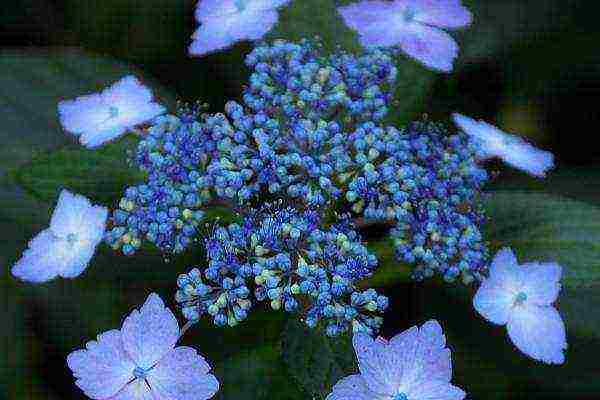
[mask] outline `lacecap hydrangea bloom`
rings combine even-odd
[[[246,318],[252,306],[259,302],[266,302],[275,310],[283,309],[288,312],[299,313],[308,326],[313,327],[322,321],[327,335],[334,336],[350,329],[371,334],[378,330],[382,322],[381,314],[387,308],[388,299],[371,289],[363,291],[356,289],[356,282],[371,275],[377,264],[376,258],[361,243],[360,238],[346,219],[328,226],[321,220],[320,212],[312,210],[299,211],[293,208],[275,204],[256,210],[251,210],[242,223],[219,227],[204,241],[209,263],[179,277],[176,299],[182,306],[184,316],[193,322],[204,314],[210,315],[216,325],[234,326]]]
[[[501,159],[506,163],[531,175],[542,178],[546,176],[547,171],[554,167],[554,157],[552,153],[538,149],[521,138],[517,136],[508,134],[489,124],[481,120],[476,120],[454,112],[452,117],[456,125],[467,134],[472,137],[478,147],[477,153],[479,158],[483,160],[496,157]]]
[[[89,148],[97,147],[124,134],[127,130],[151,120],[157,116],[165,113],[166,109],[161,105],[153,101],[153,95],[150,89],[145,86],[134,76],[128,75],[101,92],[80,96],[73,100],[61,101],[58,106],[60,121],[64,129],[73,135],[78,136],[81,144]]]
[[[446,340],[438,321],[430,320],[419,328],[415,326],[395,336],[388,341],[380,337],[375,339],[360,333],[354,334],[353,343],[357,358],[360,373],[343,378],[333,387],[332,392],[327,396],[327,400],[457,400],[462,400],[466,395],[464,391],[450,383],[452,376],[451,352],[446,346]]]
[[[342,52],[321,57],[318,46],[306,41],[296,44],[277,40],[273,45],[260,45],[246,57],[246,62],[253,70],[249,85],[243,92],[243,103],[228,102],[224,114],[198,115],[187,110],[179,115],[158,118],[139,145],[133,161],[148,174],[148,181],[128,189],[111,219],[112,228],[107,236],[108,243],[130,255],[145,239],[170,252],[180,252],[190,245],[206,215],[204,209],[214,201],[243,207],[262,197],[287,198],[298,204],[346,213],[371,223],[392,222],[397,258],[415,265],[414,277],[421,279],[440,272],[449,281],[459,277],[470,281],[486,268],[487,251],[480,232],[483,217],[479,197],[488,174],[477,163],[474,147],[465,134],[450,135],[443,127],[427,122],[417,122],[401,130],[381,123],[388,111],[397,72],[390,54],[380,49],[369,49],[359,56]]]
[[[205,400],[214,396],[220,387],[215,377],[209,373],[210,367],[206,360],[192,348],[184,346],[174,347],[181,334],[175,317],[157,294],[151,293],[141,308],[132,312],[125,320],[120,330],[113,329],[98,335],[97,340],[88,342],[85,349],[74,351],[67,358],[68,365],[76,379],[76,384],[89,397],[96,400],[132,400],[145,399]]]
[[[459,52],[459,47],[455,40],[442,29],[456,29],[468,26],[472,20],[472,14],[461,4],[461,0],[364,0],[338,9],[347,25],[358,32],[361,44],[365,46],[381,46],[386,47],[397,46],[404,52],[431,69],[446,72],[450,72],[453,68],[453,63]]]
[[[562,364],[565,359],[563,351],[567,348],[565,327],[560,315],[552,304],[556,301],[561,287],[560,282],[562,267],[555,263],[541,263],[535,262],[519,265],[512,249],[504,248],[497,253],[492,262],[488,278],[483,281],[473,300],[474,307],[483,317],[495,324],[507,326],[509,337],[518,349],[535,360],[553,364]]]
[[[87,198],[62,189],[56,207],[51,218],[50,227],[42,231],[30,241],[23,255],[12,268],[12,274],[16,277],[25,281],[37,283],[44,282],[56,277],[73,278],[78,276],[85,270],[94,254],[97,245],[102,241],[109,211],[104,207],[92,205]]]
[[[259,40],[274,27],[278,20],[278,8],[288,5],[291,0],[200,0],[197,6],[195,16],[200,26],[192,36],[193,41],[189,48],[189,54],[200,56],[229,47],[242,40]]]

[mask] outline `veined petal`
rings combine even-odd
[[[375,393],[391,395],[399,385],[400,381],[391,381],[387,379],[388,372],[390,368],[397,368],[400,366],[394,365],[390,365],[388,355],[389,350],[387,345],[381,341],[377,340],[373,340],[370,336],[362,333],[355,333],[353,339],[353,344],[357,358],[360,372],[363,379],[368,388]]]
[[[482,283],[474,297],[473,301],[473,305],[477,312],[494,324],[505,325],[508,321],[515,299],[515,293],[498,284],[496,280],[486,279]]]
[[[527,295],[527,301],[533,304],[544,306],[552,304],[557,298],[561,288],[560,280],[562,272],[561,266],[556,263],[537,263],[527,263],[522,265],[523,286],[520,290]]]
[[[166,354],[173,349],[179,337],[179,327],[174,315],[164,304],[161,298],[157,294],[153,293],[148,296],[146,301],[139,311],[135,309],[125,320],[122,327],[123,344],[125,349],[137,366],[146,369],[151,367]]]
[[[198,354],[193,348],[181,346],[175,348],[165,355],[149,373],[147,379],[155,398],[166,399],[191,400],[204,400],[213,397],[219,389],[219,383],[215,377],[209,373],[210,367],[203,357]]]
[[[80,136],[80,143],[84,146],[90,149],[96,148],[123,135],[127,131],[126,127],[121,125],[117,125],[113,123],[106,123],[100,128],[93,131],[88,131]]]
[[[145,380],[137,379],[132,382],[128,384],[119,392],[114,396],[109,399],[111,400],[160,400],[153,396],[148,385]]]
[[[370,391],[366,384],[364,379],[360,374],[356,374],[343,378],[334,385],[331,393],[327,396],[326,400],[376,400],[382,399],[386,398],[378,395]]]
[[[436,381],[449,382],[452,374],[450,352],[445,346],[445,337],[441,327],[438,322],[434,320],[430,320],[420,327],[413,358],[406,364],[402,379],[402,388],[411,389],[417,386],[422,386],[424,381]]]
[[[560,364],[564,362],[564,355],[563,351],[567,348],[565,326],[557,310],[551,306],[540,306],[524,304],[515,308],[507,324],[508,332],[510,338],[517,348],[530,357],[536,360],[552,364]]]
[[[470,11],[461,4],[461,0],[408,0],[407,4],[414,14],[414,20],[425,24],[442,28],[446,28],[453,29],[465,27],[471,24],[472,20],[472,15]]]
[[[135,366],[123,348],[120,331],[112,330],[98,335],[97,341],[91,341],[86,344],[86,349],[72,352],[67,358],[67,363],[76,379],[76,385],[83,390],[85,394],[93,399],[107,399],[119,392],[132,379]]]

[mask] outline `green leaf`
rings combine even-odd
[[[299,387],[293,381],[287,372],[286,367],[280,357],[280,350],[277,345],[263,345],[248,351],[243,351],[226,359],[217,365],[214,372],[221,384],[220,390],[215,398],[226,400],[269,400],[273,399],[300,400],[305,398]]]
[[[66,148],[36,156],[26,165],[10,170],[11,174],[19,185],[38,199],[50,203],[54,203],[61,188],[65,188],[90,198],[99,203],[108,204],[114,203],[118,199],[126,186],[133,185],[144,178],[144,174],[135,167],[130,167],[127,162],[127,151],[135,148],[136,142],[128,137],[116,143],[109,144],[96,150],[90,150],[77,146],[70,146]]]
[[[143,74],[130,66],[113,59],[88,53],[73,49],[56,48],[44,49],[31,48],[27,49],[8,50],[0,52],[0,85],[3,89],[0,95],[0,120],[4,121],[0,134],[0,170],[9,167],[16,167],[29,160],[36,154],[61,147],[68,143],[75,143],[77,139],[62,130],[58,118],[57,108],[59,101],[76,97],[87,93],[99,91],[127,74],[134,74],[152,86],[160,101],[168,105],[173,103],[172,97],[163,89],[156,85]]]
[[[561,197],[538,193],[514,192],[498,192],[492,193],[486,204],[486,211],[489,218],[484,237],[491,241],[491,250],[494,251],[507,245],[515,249],[520,262],[538,261],[555,261],[563,265],[563,286],[570,288],[575,288],[596,285],[600,280],[600,240],[600,209],[589,204]]]
[[[322,332],[318,332],[295,320],[290,320],[283,333],[283,341],[282,345],[283,357],[291,375],[312,398],[324,399],[338,380],[352,373],[356,368],[354,353],[349,336],[344,336],[336,338],[329,338]]]

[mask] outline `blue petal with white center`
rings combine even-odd
[[[151,120],[167,111],[162,105],[153,101],[153,95],[149,88],[143,85],[136,77],[130,75],[123,78],[100,93],[84,95],[73,100],[61,101],[58,106],[59,118],[64,129],[74,135],[79,137],[80,143],[89,148],[95,148],[124,134],[127,130]]]
[[[242,40],[259,40],[274,27],[278,20],[278,8],[288,4],[292,0],[201,0],[196,9],[196,20],[201,24],[192,37],[193,41],[189,48],[190,55],[201,56],[227,48]]]
[[[79,276],[87,267],[94,254],[96,247],[103,238],[108,212],[106,208],[92,205],[88,199],[64,190],[60,194],[58,202],[51,219],[50,227],[39,234],[30,242],[22,257],[12,268],[12,274],[16,277],[25,281],[38,283],[47,281],[56,277],[73,278]]]
[[[553,364],[560,364],[564,362],[564,351],[567,347],[565,326],[557,310],[552,305],[559,293],[562,269],[557,263],[527,263],[519,266],[511,249],[501,249],[493,260],[489,278],[483,281],[473,300],[474,307],[484,318],[496,324],[507,326],[509,336],[517,348],[535,360]]]

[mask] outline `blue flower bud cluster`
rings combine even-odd
[[[363,217],[368,222],[392,221],[394,225],[391,234],[394,239],[397,259],[416,265],[412,275],[417,279],[429,277],[436,273],[442,274],[446,280],[451,281],[461,274],[465,280],[485,269],[487,250],[479,228],[483,221],[483,213],[479,201],[482,187],[488,178],[486,171],[475,162],[473,145],[464,134],[450,135],[440,126],[429,122],[416,122],[401,131],[391,127],[383,128],[366,121],[347,137],[351,145],[346,162],[361,166],[350,173],[338,177],[348,183],[345,198],[351,206],[352,212]]]
[[[322,324],[327,335],[335,336],[350,329],[372,333],[378,330],[382,322],[381,314],[388,305],[387,299],[372,289],[361,291],[356,288],[357,281],[371,275],[377,264],[377,258],[362,245],[360,236],[354,231],[349,223],[340,222],[327,227],[321,222],[321,212],[273,205],[251,210],[242,223],[216,228],[205,241],[207,252],[208,264],[206,268],[195,268],[179,277],[176,299],[181,306],[185,317],[194,321],[204,314],[211,315],[215,324],[234,326],[246,318],[253,303],[266,302],[272,309],[301,314],[306,324],[312,327]]]
[[[218,134],[219,123],[218,118],[207,119],[201,123],[197,121],[197,112],[182,109],[179,117],[171,115],[157,118],[145,137],[140,141],[132,162],[147,174],[147,180],[142,184],[125,189],[125,196],[119,201],[119,208],[111,214],[111,229],[105,234],[108,244],[128,255],[140,247],[142,240],[147,240],[166,252],[179,253],[189,245],[197,234],[198,225],[206,218],[202,207],[211,200],[213,183],[204,171],[208,162],[212,160],[217,151],[213,136]]]
[[[128,189],[112,219],[113,225],[107,236],[108,243],[130,255],[144,238],[166,251],[179,252],[191,244],[210,202],[228,203],[244,212],[260,202],[281,199],[298,209],[320,209],[324,214],[347,213],[368,223],[391,223],[397,259],[415,265],[413,276],[420,280],[437,272],[450,282],[459,276],[468,281],[485,269],[487,252],[480,230],[483,219],[479,198],[488,174],[476,164],[474,147],[464,134],[451,135],[440,126],[427,122],[416,122],[401,130],[384,125],[382,119],[387,112],[397,73],[391,55],[382,49],[371,49],[358,56],[340,52],[327,57],[319,54],[319,46],[306,41],[295,43],[277,41],[271,45],[260,45],[246,57],[246,63],[252,70],[249,86],[244,89],[242,102],[229,101],[225,106],[225,114],[210,115],[186,112],[158,119],[138,146],[134,161],[149,177],[144,184]],[[219,245],[222,256],[209,256],[210,263],[224,262],[230,279],[249,277],[249,269],[242,273],[231,269],[239,254],[223,252],[224,245]],[[335,275],[352,282],[365,272],[365,264],[353,259]],[[307,314],[307,321],[319,320],[325,311],[318,307]],[[282,291],[280,307],[294,309],[294,303]],[[267,296],[277,287],[264,287],[256,296]],[[233,314],[245,315],[235,305],[227,303]],[[220,321],[229,320],[229,312],[218,313]],[[210,283],[220,285],[224,277],[216,274],[217,281]],[[305,281],[319,279],[307,274]],[[376,301],[365,295],[366,304]],[[364,299],[355,296],[357,306]],[[313,245],[319,236],[311,236]],[[258,233],[246,231],[248,237]],[[206,242],[208,253],[212,242]],[[359,242],[351,236],[349,242]]]

